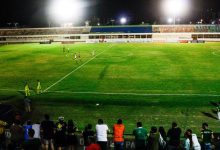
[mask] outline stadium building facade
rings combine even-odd
[[[44,42],[85,42],[89,43],[106,42],[181,42],[185,43],[190,42],[220,41],[220,25],[141,25],[139,26],[106,26],[84,27],[80,27],[58,28],[29,28],[7,29],[0,29],[0,43],[21,43]]]

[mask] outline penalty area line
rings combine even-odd
[[[4,91],[15,92],[21,92],[25,90],[23,90],[11,89],[0,89],[0,91]]]
[[[65,91],[47,91],[51,93],[56,93],[71,94],[86,94],[101,95],[123,95],[138,96],[194,96],[209,97],[220,97],[220,94],[198,94],[200,93],[195,94],[179,93],[170,93],[164,94],[166,93],[162,94],[158,93],[159,94],[154,93],[156,94],[150,93],[120,93],[104,92],[91,92],[89,91],[85,92],[81,92]]]
[[[74,69],[70,72],[61,78],[50,86],[45,89],[44,92],[46,92],[54,86],[56,85],[66,78],[70,75],[75,72],[81,68],[94,59],[98,56],[105,52],[107,50],[103,50],[103,51],[94,57],[90,59],[81,65]]]

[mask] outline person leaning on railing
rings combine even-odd
[[[123,150],[124,143],[124,139],[123,135],[124,137],[125,127],[123,123],[122,125],[122,119],[118,119],[117,124],[114,124],[113,129],[113,138],[114,142],[115,150]]]
[[[209,129],[208,128],[208,124],[207,123],[203,123],[202,126],[201,134],[202,136],[201,135],[202,141],[202,146],[204,150],[211,150],[212,148],[212,144],[211,146],[212,139],[214,139],[213,131]]]

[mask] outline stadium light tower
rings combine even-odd
[[[162,4],[162,8],[164,13],[169,16],[173,16],[173,22],[175,25],[176,21],[176,17],[178,16],[178,17],[183,15],[188,11],[189,7],[189,0],[163,0]]]

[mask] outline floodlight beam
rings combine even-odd
[[[163,0],[162,4],[161,2],[162,6],[161,4],[163,11],[163,13],[168,16],[173,16],[174,22],[175,25],[176,21],[176,17],[179,17],[184,15],[188,12],[189,8],[189,0]]]
[[[52,0],[49,9],[50,17],[55,21],[60,23],[73,22],[77,21],[81,18],[83,14],[83,10],[84,4],[82,1],[78,0]]]

